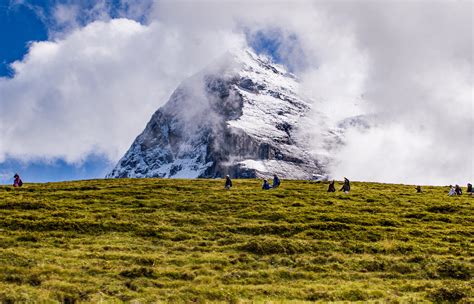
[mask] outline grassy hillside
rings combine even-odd
[[[317,301],[408,302],[457,301],[473,303],[473,273],[474,197],[447,197],[447,187],[425,187],[423,194],[416,194],[413,186],[366,183],[353,183],[353,191],[348,195],[340,193],[326,193],[327,185],[301,181],[283,181],[281,189],[262,191],[258,180],[234,180],[234,189],[223,191],[223,180],[118,179],[45,184],[27,184],[22,188],[0,187],[0,302],[9,303],[18,301],[109,302],[170,302],[293,303]]]

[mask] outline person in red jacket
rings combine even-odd
[[[24,184],[23,183],[19,175],[17,174],[15,174],[14,177],[14,182],[13,186],[16,187],[20,187]]]

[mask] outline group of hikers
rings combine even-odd
[[[262,190],[268,190],[273,188],[277,188],[280,186],[281,182],[276,173],[273,177],[273,181],[271,186],[268,179],[263,179]],[[450,187],[449,196],[462,195],[462,188],[458,185],[452,186],[451,184]],[[350,180],[344,176],[344,182],[342,186],[339,191],[342,191],[347,194],[349,193],[351,188],[350,185]],[[225,189],[229,190],[232,186],[232,181],[229,175],[226,175],[225,180]],[[336,192],[335,180],[332,180],[329,184],[327,192]],[[473,192],[472,184],[468,183],[467,186],[467,194],[474,195],[474,190]],[[415,188],[417,193],[423,193],[421,186],[418,186]]]
[[[457,184],[454,186],[450,185],[448,194],[449,196],[453,196],[462,195],[462,188],[458,185]],[[474,197],[474,192],[472,188],[472,184],[470,183],[467,184],[467,189],[466,193],[469,195],[473,195]],[[421,193],[423,192],[421,186],[418,186],[415,188],[417,193]]]
[[[273,188],[277,188],[279,187],[281,182],[277,175],[275,173],[273,177],[272,185],[271,186],[267,178],[263,180],[262,189],[264,190],[268,190]],[[225,189],[229,190],[232,186],[232,180],[231,180],[229,175],[226,175],[225,180]]]
[[[448,194],[449,196],[453,196],[462,195],[462,188],[458,185],[457,184],[454,186],[450,185],[450,189]],[[467,194],[469,194],[473,195],[473,193],[474,193],[472,188],[472,184],[468,183],[467,186]]]
[[[272,183],[271,186],[268,180],[269,179],[264,178],[263,181],[262,188],[263,190],[267,190],[277,188],[280,186],[281,182],[279,178],[276,174],[274,174]],[[344,191],[344,193],[349,193],[350,189],[350,181],[345,176],[344,179],[344,183],[340,191]],[[224,188],[228,190],[232,187],[232,180],[231,180],[229,175],[226,175]],[[335,186],[335,182],[334,180],[330,182],[327,192],[334,192],[336,191]]]
[[[344,183],[340,190],[347,194],[349,193],[350,189],[350,181],[345,176],[344,178]],[[329,185],[327,192],[336,192],[335,184],[335,180],[332,180]]]
[[[263,179],[262,189],[266,190],[278,188],[280,186],[281,182],[278,176],[274,174],[271,186],[268,179]],[[449,187],[450,189],[448,195],[451,196],[455,196],[462,195],[462,188],[457,184],[454,186],[450,185]],[[349,193],[350,189],[350,182],[348,178],[344,177],[344,182],[340,190],[347,194]],[[13,178],[14,181],[13,184],[14,187],[22,187],[23,183],[19,175],[15,174]],[[226,175],[225,180],[225,189],[229,190],[232,186],[232,181],[229,175]],[[336,180],[332,180],[329,185],[327,192],[336,192],[335,181]],[[471,183],[467,183],[467,194],[474,195],[474,192]],[[422,189],[420,185],[415,188],[417,193],[422,193]]]
[[[276,174],[273,177],[273,181],[271,186],[266,178],[263,180],[262,189],[264,190],[268,190],[272,188],[278,188],[280,185],[280,180]]]

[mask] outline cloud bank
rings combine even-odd
[[[367,132],[347,135],[348,143],[339,153],[332,169],[333,173],[350,175],[362,180],[377,180],[395,182],[443,184],[456,183],[463,184],[473,179],[474,171],[472,156],[474,152],[473,65],[473,5],[467,1],[439,2],[386,2],[382,9],[376,3],[369,3],[361,10],[355,5],[350,6],[339,4],[332,8],[333,16],[341,22],[350,20],[359,48],[364,49],[369,61],[369,67],[363,90],[364,101],[361,105],[366,113],[373,113],[377,116],[376,127]]]
[[[302,94],[313,100],[315,109],[324,113],[334,122],[351,115],[368,114],[374,117],[373,128],[367,131],[351,130],[346,136],[346,145],[332,154],[334,161],[330,167],[333,177],[347,176],[357,180],[435,184],[464,183],[473,178],[474,143],[472,41],[472,5],[469,1],[437,2],[377,2],[371,1],[345,2],[298,1],[280,2],[202,2],[192,5],[188,2],[158,1],[136,9],[122,1],[125,9],[121,16],[142,15],[143,23],[124,18],[118,19],[110,17],[110,10],[97,7],[89,24],[78,23],[78,8],[70,6],[58,6],[55,11],[57,29],[68,28],[64,32],[52,34],[52,41],[32,43],[26,58],[13,64],[15,78],[0,80],[0,158],[45,159],[60,158],[72,163],[82,161],[88,154],[101,154],[114,162],[122,155],[156,109],[165,102],[178,84],[227,50],[244,46],[260,35],[271,35],[273,55],[292,68],[302,81]]]
[[[97,21],[74,31],[62,40],[33,43],[26,57],[12,65],[16,76],[12,79],[0,78],[1,111],[0,116],[1,126],[0,160],[11,157],[27,160],[62,158],[69,162],[80,162],[89,154],[104,155],[115,162],[124,152],[157,108],[162,105],[180,82],[185,78],[196,72],[214,58],[239,44],[235,38],[215,33],[201,33],[201,37],[183,37],[183,33],[177,30],[171,30],[156,22],[146,26],[128,19],[114,19],[106,22]],[[209,44],[200,43],[199,39],[205,39],[214,47],[208,48]]]

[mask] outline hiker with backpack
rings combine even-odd
[[[348,194],[350,190],[350,182],[345,176],[344,179],[344,183],[341,189],[340,190],[340,191],[344,191],[344,193]]]
[[[264,190],[268,190],[272,188],[271,187],[267,179],[264,179],[262,186],[263,191]]]
[[[277,188],[279,187],[281,182],[280,181],[280,180],[276,174],[274,174],[272,188]]]
[[[455,187],[456,196],[457,195],[462,195],[462,190],[460,186],[456,184]]]
[[[229,190],[232,186],[232,182],[229,175],[226,175],[225,188],[227,190]]]
[[[336,192],[335,183],[335,182],[336,181],[332,180],[329,185],[327,192]]]

